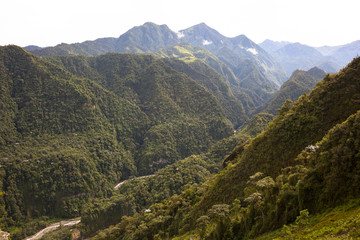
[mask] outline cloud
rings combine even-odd
[[[250,48],[246,49],[247,51],[255,55],[259,54],[258,53],[256,49],[254,48]]]
[[[204,46],[209,45],[213,43],[212,41],[205,40],[204,39],[202,43]]]
[[[180,32],[175,33],[177,34],[178,39],[180,39],[184,37],[185,36],[184,33]]]

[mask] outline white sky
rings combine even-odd
[[[335,45],[345,44],[360,39],[360,0],[215,0],[83,0],[2,0],[0,6],[0,45],[15,44],[20,46],[37,45],[42,47],[55,45],[61,43],[73,43],[105,37],[118,37],[131,28],[149,21],[159,24],[165,24],[175,31],[181,30],[203,22],[215,29],[225,36],[232,37],[243,34],[258,43],[268,38],[272,40],[298,42],[312,46]]]

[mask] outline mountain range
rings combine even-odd
[[[360,59],[355,57],[359,48],[359,41],[343,46],[314,48],[298,43],[265,41],[258,45],[244,35],[228,38],[203,23],[175,32],[165,26],[149,22],[131,29],[117,38],[105,38],[73,44],[60,44],[50,48],[6,46],[0,48],[0,228],[10,232],[12,239],[23,239],[58,219],[81,217],[81,226],[72,227],[64,226],[43,239],[73,239],[73,232],[96,239],[249,239],[270,234],[289,239],[318,219],[317,215],[338,211],[334,207],[358,210],[359,154],[359,86]],[[338,235],[355,238],[360,235],[357,225],[360,219],[353,217],[341,229],[332,224]],[[348,219],[349,215],[339,214],[339,218]],[[280,234],[270,232],[279,228]],[[313,229],[318,234],[323,230]]]
[[[259,45],[273,56],[284,68],[287,74],[290,75],[294,71],[298,69],[301,70],[308,70],[311,68],[316,66],[324,70],[329,73],[334,73],[338,71],[354,58],[358,56],[360,52],[360,41],[355,41],[348,44],[337,46],[333,46],[313,47],[298,43],[272,41],[268,39],[259,44]]]
[[[257,45],[243,34],[233,38],[229,38],[224,36],[204,23],[199,24],[186,29],[175,32],[165,25],[159,25],[149,22],[142,25],[134,27],[123,34],[118,38],[102,38],[92,41],[86,41],[82,43],[67,44],[63,43],[53,47],[42,48],[32,45],[24,48],[38,55],[44,56],[63,55],[73,55],[80,54],[90,56],[94,56],[108,52],[117,52],[136,53],[153,52],[166,47],[178,45],[184,42],[207,49],[222,60],[227,61],[231,59],[230,63],[240,61],[231,58],[249,59],[253,60],[273,83],[279,87],[286,79],[282,69],[285,69],[288,77],[296,69],[303,70],[307,70],[313,67],[328,66],[327,72],[336,72],[359,54],[360,44],[358,40],[348,44],[337,46],[331,46],[313,47],[302,44],[283,41],[279,42],[267,39]],[[225,54],[228,50],[236,55],[231,55]],[[236,68],[236,64],[232,66],[233,68]]]
[[[79,55],[94,56],[108,52],[135,53],[155,53],[163,57],[173,57],[182,58],[191,56],[202,60],[216,70],[229,85],[234,96],[241,101],[246,113],[249,114],[262,104],[269,100],[272,95],[291,75],[294,70],[308,70],[316,66],[329,73],[336,72],[359,54],[359,41],[340,46],[331,47],[327,46],[316,48],[297,43],[285,42],[278,42],[266,40],[258,45],[244,35],[231,38],[226,37],[203,23],[175,32],[165,25],[159,25],[149,22],[142,25],[134,27],[117,38],[100,38],[96,40],[72,44],[60,44],[54,47],[40,48],[33,46],[25,47],[34,54],[42,56],[67,55]]]
[[[177,71],[161,59],[150,55],[141,55],[110,53],[96,57],[74,56],[61,56],[50,58],[36,57],[18,46],[0,47],[1,112],[0,127],[0,199],[1,227],[20,223],[26,218],[34,218],[46,215],[62,217],[76,216],[85,202],[92,198],[109,195],[115,183],[135,175],[150,174],[163,167],[188,156],[206,151],[215,142],[233,134],[233,128],[215,97],[202,86],[186,75]],[[18,233],[21,239],[24,233]]]
[[[284,104],[276,118],[268,125],[267,130],[258,135],[250,141],[237,146],[229,157],[225,159],[225,168],[219,173],[200,186],[196,185],[165,201],[150,206],[148,211],[142,211],[132,217],[124,217],[121,222],[98,233],[93,239],[141,239],[157,237],[161,239],[187,239],[191,238],[210,239],[290,239],[295,238],[302,239],[305,234],[308,239],[323,239],[331,236],[336,239],[346,238],[350,239],[359,237],[359,217],[355,215],[359,210],[359,190],[356,186],[359,182],[359,146],[360,103],[359,99],[360,83],[360,58],[357,58],[337,74],[326,76],[310,94],[303,95],[293,104]],[[310,71],[318,75],[319,71],[315,69]],[[270,232],[275,229],[280,229],[275,232]]]
[[[170,29],[165,25],[159,25],[149,22],[139,26],[135,27],[129,30],[118,38],[105,38],[73,44],[62,44],[52,47],[38,49],[32,45],[28,48],[33,54],[41,56],[72,55],[79,55],[94,56],[108,52],[135,53],[153,53],[162,52],[160,55],[164,57],[175,56],[164,49],[171,48],[176,51],[186,48],[186,52],[198,51],[192,54],[212,67],[229,83],[234,96],[239,100],[245,103],[244,110],[248,113],[266,101],[280,86],[286,79],[286,75],[279,64],[275,61],[273,57],[252,41],[243,35],[233,38],[228,38],[222,35],[215,30],[202,23],[176,33]],[[251,83],[249,85],[249,80],[255,79],[260,86],[259,88]],[[209,56],[204,57],[204,53]],[[201,52],[201,56],[197,53]],[[255,87],[257,91],[253,91]]]
[[[269,101],[269,102],[263,105],[256,110],[256,112],[264,112],[276,115],[283,104],[288,100],[292,101],[296,101],[301,95],[308,93],[314,88],[317,83],[325,77],[326,73],[322,70],[316,67],[315,67],[307,71],[299,70],[294,71],[290,78],[282,85],[280,89]]]

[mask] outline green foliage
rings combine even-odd
[[[95,58],[71,57],[58,57],[50,60],[55,62],[73,73],[82,77],[88,77],[89,72],[105,88],[139,107],[146,117],[147,121],[134,117],[134,126],[144,126],[145,129],[130,134],[135,136],[135,144],[138,148],[135,157],[139,173],[142,175],[151,173],[164,166],[193,154],[197,154],[204,151],[216,141],[230,135],[232,131],[231,127],[225,118],[223,111],[214,97],[190,78],[178,72],[161,60],[149,55],[107,54]],[[74,68],[74,61],[77,66]]]
[[[184,73],[190,77],[198,83],[203,86],[216,97],[217,100],[224,111],[226,117],[231,121],[235,128],[244,123],[247,118],[243,107],[240,101],[233,95],[231,90],[227,83],[223,79],[216,71],[203,62],[204,60],[196,58],[190,63],[186,63],[182,61],[174,59],[165,59],[165,61],[178,71]]]
[[[200,67],[200,69],[205,69],[204,68],[201,63],[205,63],[213,69],[219,74],[221,75],[225,82],[231,85],[231,83],[236,83],[237,79],[235,75],[231,69],[225,64],[221,61],[213,54],[209,51],[203,48],[199,47],[195,47],[187,43],[183,43],[178,45],[162,49],[154,54],[156,54],[162,57],[175,58],[181,61],[186,63],[194,68]],[[210,70],[211,76],[215,76]],[[199,72],[204,74],[203,70]],[[179,67],[175,69],[179,69]],[[180,71],[183,72],[183,70]]]
[[[318,211],[326,207],[334,206],[350,198],[356,198],[360,196],[356,187],[359,183],[358,177],[360,173],[359,170],[359,140],[360,134],[359,130],[360,116],[360,111],[352,115],[343,123],[336,126],[325,135],[322,141],[317,144],[318,148],[312,151],[301,154],[298,159],[309,164],[313,167],[309,173],[304,179],[300,187],[300,203],[311,211]]]
[[[206,215],[199,217],[196,222],[197,223],[197,227],[199,234],[200,239],[205,239],[206,229],[208,225],[210,222],[210,218]]]
[[[345,204],[333,209],[330,209],[323,213],[306,217],[306,222],[303,224],[297,224],[285,225],[280,229],[276,231],[265,234],[256,238],[257,240],[276,239],[346,239],[357,239],[359,236],[359,205],[358,201],[350,201]]]
[[[206,151],[215,142],[232,134],[232,128],[215,98],[207,91],[191,79],[179,73],[159,59],[149,56],[111,54],[90,58],[80,56],[68,57],[44,58],[36,57],[16,46],[0,47],[0,80],[1,84],[0,105],[0,226],[6,229],[12,226],[23,226],[33,218],[46,215],[52,218],[80,216],[82,206],[92,198],[113,197],[113,187],[117,182],[139,174],[152,173],[166,164],[155,164],[165,158],[167,165],[195,153]],[[132,213],[132,204],[130,200],[125,210],[126,215]]]
[[[260,113],[256,115],[245,125],[245,126],[238,130],[240,135],[247,136],[251,137],[249,138],[253,138],[255,137],[260,133],[266,129],[269,123],[273,120],[274,116],[270,114],[264,113]]]
[[[309,93],[315,86],[317,82],[324,78],[326,74],[325,72],[315,67],[307,71],[297,70],[292,74],[288,81],[283,84],[280,89],[272,98],[268,103],[258,109],[257,112],[265,112],[270,113],[276,115],[278,110],[288,98],[290,101],[296,101],[301,95],[305,93]]]
[[[280,233],[287,239],[295,239],[307,225],[313,226],[312,215],[359,197],[359,152],[360,146],[358,141],[360,116],[359,94],[360,88],[360,59],[356,59],[336,75],[328,76],[308,95],[304,95],[292,105],[284,106],[284,111],[268,126],[267,130],[253,139],[240,150],[236,149],[232,161],[218,174],[200,186],[193,186],[175,198],[151,207],[157,219],[162,219],[161,224],[155,225],[149,220],[158,221],[151,215],[140,214],[133,218],[133,222],[123,221],[104,235],[111,239],[141,238],[132,231],[125,232],[125,229],[137,229],[141,222],[147,224],[142,233],[152,234],[147,236],[158,236],[163,239],[178,235],[187,237],[191,232],[207,239],[247,239],[256,237],[260,234],[286,225]],[[308,238],[313,239],[336,234],[347,237],[358,236],[357,220],[353,219],[345,223],[342,231],[335,233],[326,226]],[[205,215],[215,220],[206,227],[195,223]],[[185,198],[188,203],[174,205]],[[295,221],[295,227],[289,224]]]
[[[309,219],[309,211],[306,209],[300,211],[300,215],[296,218],[295,223],[300,226],[302,226],[306,224],[308,224],[309,220],[308,217]]]
[[[275,86],[262,71],[252,60],[244,59],[228,49],[222,48],[219,52],[214,54],[207,50],[201,47],[195,47],[186,43],[162,49],[156,53],[163,57],[177,58],[181,61],[168,60],[175,69],[185,73],[204,86],[217,97],[218,101],[225,111],[226,116],[234,123],[235,127],[239,126],[247,119],[244,115],[244,110],[249,115],[254,109],[267,101],[276,90]],[[220,74],[228,86],[224,85],[222,80],[216,75]],[[233,114],[239,114],[240,122]],[[203,74],[212,79],[204,79]],[[186,65],[190,66],[193,69],[189,69]],[[198,73],[194,73],[195,69]],[[238,106],[240,101],[240,107]]]
[[[212,184],[211,188],[203,199],[202,207],[207,208],[211,206],[213,202],[223,202],[228,203],[237,197],[243,196],[242,191],[246,182],[248,177],[259,171],[274,178],[280,173],[281,169],[295,164],[295,157],[307,146],[313,144],[321,140],[328,130],[332,128],[336,123],[341,123],[350,115],[354,113],[360,108],[359,101],[357,100],[360,87],[359,74],[359,59],[357,59],[337,75],[332,78],[329,76],[319,83],[315,90],[299,99],[284,115],[279,116],[268,126],[267,131],[254,138],[241,154],[238,158],[237,163],[232,166],[225,169]],[[235,182],[239,184],[232,184]]]
[[[157,171],[155,175],[147,178],[137,179],[124,183],[119,189],[117,194],[111,198],[106,200],[96,199],[90,204],[86,205],[82,213],[83,234],[89,235],[102,228],[119,222],[125,214],[124,212],[129,205],[138,212],[147,207],[158,202],[168,199],[177,194],[179,194],[193,184],[199,184],[205,182],[211,174],[218,172],[221,167],[221,159],[228,155],[234,147],[242,141],[239,136],[235,135],[218,142],[211,147],[208,152],[200,155],[194,155],[183,160],[178,161]],[[126,197],[126,204],[121,200]]]

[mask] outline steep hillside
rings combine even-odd
[[[0,96],[1,102],[1,116],[0,147],[0,184],[2,195],[0,201],[0,208],[2,212],[1,225],[7,227],[21,224],[27,218],[32,218],[46,215],[50,216],[67,217],[77,215],[81,205],[91,196],[106,196],[108,188],[119,179],[126,178],[137,173],[132,154],[124,147],[123,143],[136,141],[131,136],[143,133],[145,128],[149,121],[145,114],[135,105],[106,90],[99,85],[87,79],[77,77],[52,64],[32,55],[17,46],[0,47],[0,78],[2,89]]]
[[[360,193],[357,187],[359,176],[359,146],[360,74],[360,58],[357,58],[338,74],[326,76],[309,95],[305,95],[292,105],[285,105],[281,108],[280,113],[262,134],[251,140],[249,144],[237,147],[231,161],[223,171],[205,184],[199,187],[194,186],[177,197],[165,202],[151,206],[151,214],[143,213],[125,219],[118,225],[98,235],[95,239],[125,239],[129,237],[140,239],[153,236],[161,239],[178,235],[178,239],[197,237],[209,239],[247,239],[296,220],[296,224],[306,224],[309,214],[314,214],[343,203],[350,199],[360,197]],[[128,230],[141,225],[136,231]]]
[[[37,57],[16,46],[0,47],[0,79],[1,83],[0,104],[1,108],[0,141],[0,227],[21,226],[30,219],[46,215],[52,217],[70,217],[78,215],[82,205],[93,197],[109,197],[116,182],[140,174],[150,173],[168,164],[192,154],[206,151],[214,142],[232,134],[233,130],[229,124],[215,98],[201,86],[187,76],[176,71],[160,59],[150,56],[110,54],[89,58],[81,56],[73,57],[43,58]],[[18,232],[15,238],[21,238],[32,232]]]
[[[176,34],[165,25],[158,25],[148,22],[142,25],[132,28],[118,38],[100,38],[93,41],[86,41],[81,43],[67,44],[62,43],[53,47],[49,47],[40,49],[34,48],[30,48],[33,54],[41,56],[72,55],[76,55],[95,56],[109,52],[138,53],[153,52],[165,47],[174,45],[180,42]]]
[[[249,39],[244,34],[233,38],[227,38],[215,30],[209,27],[204,23],[202,23],[180,31],[181,36],[181,40],[186,41],[195,46],[203,47],[215,54],[218,58],[224,62],[226,61],[231,68],[240,66],[236,61],[240,60],[249,60],[255,63],[260,70],[266,77],[270,81],[276,86],[279,87],[284,82],[286,77],[284,72],[281,70],[281,66],[265,51],[255,43]],[[225,55],[223,51],[227,51],[230,53]],[[236,56],[235,59],[232,55]]]
[[[239,100],[244,107],[246,114],[249,115],[254,109],[267,101],[277,89],[266,77],[260,70],[252,60],[243,60],[230,50],[223,49],[223,50],[219,56],[221,60],[204,48],[198,47],[194,47],[188,44],[179,45],[163,49],[157,53],[161,56],[174,57],[183,61],[206,74],[207,73],[211,75],[210,77],[215,77],[211,70],[204,71],[204,69],[210,69],[199,62],[202,61],[214,69],[220,74],[230,87],[230,89],[235,97]],[[227,56],[231,56],[232,61],[228,61],[226,57],[222,58],[223,54]],[[232,105],[226,103],[227,107]]]
[[[267,240],[278,239],[276,240],[287,239],[312,240],[317,239],[358,239],[360,236],[359,220],[360,213],[359,200],[354,200],[333,209],[330,209],[326,212],[314,215],[309,215],[303,214],[303,217],[299,217],[297,222],[290,225],[284,225],[281,229],[268,233],[262,235],[254,239],[257,240]]]
[[[158,25],[148,22],[140,26],[135,27],[123,34],[117,39],[116,44],[116,52],[144,53],[145,52],[153,52],[165,47],[171,46],[179,43],[178,37],[175,32],[174,32],[165,25]]]
[[[360,52],[360,40],[350,43],[345,45],[341,47],[335,51],[330,55],[331,57],[337,60],[337,62],[340,66],[344,66],[350,61],[354,58],[359,56]]]
[[[304,93],[308,93],[315,87],[316,83],[323,79],[325,77],[326,73],[322,70],[316,67],[306,71],[300,70],[296,70],[291,76],[288,81],[283,84],[278,92],[272,98],[269,102],[257,110],[257,112],[265,112],[276,115],[278,111],[283,104],[288,99],[294,102]]]
[[[96,231],[120,221],[124,215],[134,215],[133,209],[139,212],[153,204],[169,198],[176,194],[180,194],[183,190],[188,188],[192,184],[201,184],[213,174],[219,172],[224,158],[230,154],[234,147],[245,142],[249,137],[253,137],[263,131],[271,120],[272,116],[268,114],[259,114],[258,117],[251,121],[247,127],[233,135],[218,142],[211,146],[208,152],[198,155],[193,155],[185,159],[169,165],[146,178],[139,178],[123,183],[119,188],[117,193],[109,199],[98,199],[88,204],[86,204],[82,212],[82,232],[86,235],[90,235]]]
[[[281,66],[267,53],[260,47],[243,35],[233,38],[228,38],[222,35],[215,30],[203,23],[181,31],[177,34],[165,25],[159,25],[149,22],[139,26],[135,27],[129,30],[118,38],[104,38],[93,41],[87,41],[82,43],[68,44],[60,44],[54,47],[50,47],[41,49],[33,49],[32,52],[37,55],[44,56],[67,55],[79,55],[94,56],[108,52],[135,53],[146,53],[155,52],[163,48],[171,47],[179,44],[188,42],[193,45],[208,49],[216,55],[221,54],[223,48],[226,48],[233,52],[236,56],[242,60],[248,59],[254,62],[259,69],[266,77],[270,82],[279,87],[286,79],[285,73],[281,70]],[[232,61],[231,58],[227,58],[226,61]],[[227,77],[231,77],[229,73],[226,73]],[[217,70],[221,75],[222,72]]]
[[[159,50],[156,54],[162,57],[177,58],[185,62],[191,62],[198,59],[203,61],[211,67],[218,72],[229,85],[235,84],[238,80],[228,65],[219,60],[216,56],[209,51],[202,47],[196,47],[188,43],[181,43],[181,44]]]
[[[277,89],[266,77],[259,69],[256,64],[249,60],[242,60],[234,72],[238,80],[238,84],[233,86],[235,94],[240,99],[242,98],[238,95],[243,91],[249,94],[255,106],[259,106],[260,104],[264,103],[275,93]]]
[[[315,48],[305,45],[298,43],[293,43],[284,46],[273,53],[273,55],[281,64],[284,68],[287,74],[290,75],[297,69],[306,70],[311,68],[317,66],[325,61],[325,57],[319,52]]]
[[[235,128],[245,123],[247,119],[244,108],[239,100],[233,94],[229,86],[215,70],[211,68],[201,60],[196,60],[189,62],[184,62],[179,60],[173,59],[164,59],[165,62],[178,71],[184,73],[190,77],[198,83],[204,87],[215,96],[220,105],[224,111],[225,115],[233,124]]]
[[[213,142],[231,134],[231,128],[225,120],[224,113],[215,98],[207,91],[186,75],[178,72],[161,60],[149,55],[138,56],[127,54],[106,54],[95,58],[71,57],[57,57],[54,61],[73,73],[82,76],[89,72],[96,72],[91,74],[102,86],[139,106],[142,111],[147,115],[151,123],[141,141],[139,148],[139,153],[136,157],[140,175],[146,174],[175,161],[195,153],[199,153],[206,150]],[[191,139],[197,139],[204,144],[190,144]],[[73,68],[73,60],[79,64],[77,68]],[[86,69],[85,74],[81,69]]]
[[[281,48],[291,43],[292,42],[282,41],[273,41],[269,39],[267,39],[262,42],[258,44],[258,45],[266,51],[271,54],[274,52],[275,52]]]
[[[274,115],[266,113],[261,113],[257,114],[242,128],[238,131],[241,136],[248,136],[248,138],[252,138],[257,137],[255,136],[259,134],[264,130],[266,130],[266,128],[269,124],[274,119]]]
[[[194,155],[167,166],[146,178],[139,178],[126,182],[120,186],[115,195],[107,199],[97,199],[85,205],[82,211],[82,233],[87,236],[92,235],[97,231],[121,221],[124,216],[130,216],[135,214],[135,211],[140,212],[151,205],[172,197],[176,194],[179,194],[193,184],[200,184],[204,182],[213,174],[218,172],[221,167],[221,162],[232,150],[237,145],[244,141],[241,134],[237,134],[222,140],[214,144],[207,152],[200,155]],[[264,125],[258,127],[253,132],[264,130]]]
[[[266,132],[254,139],[242,154],[238,158],[235,164],[224,171],[224,173],[215,181],[213,186],[203,200],[204,204],[216,201],[223,201],[227,202],[236,196],[241,197],[243,194],[243,188],[246,180],[250,175],[260,171],[267,175],[275,177],[279,174],[281,169],[294,164],[295,157],[308,145],[314,144],[322,138],[328,130],[338,123],[343,122],[346,118],[360,109],[359,96],[358,92],[360,87],[359,75],[360,69],[359,63],[360,59],[357,59],[342,71],[336,75],[328,75],[309,95],[305,95],[298,100],[293,106],[284,105],[280,111],[280,115],[275,119]],[[240,183],[236,185],[231,183],[236,182]]]

